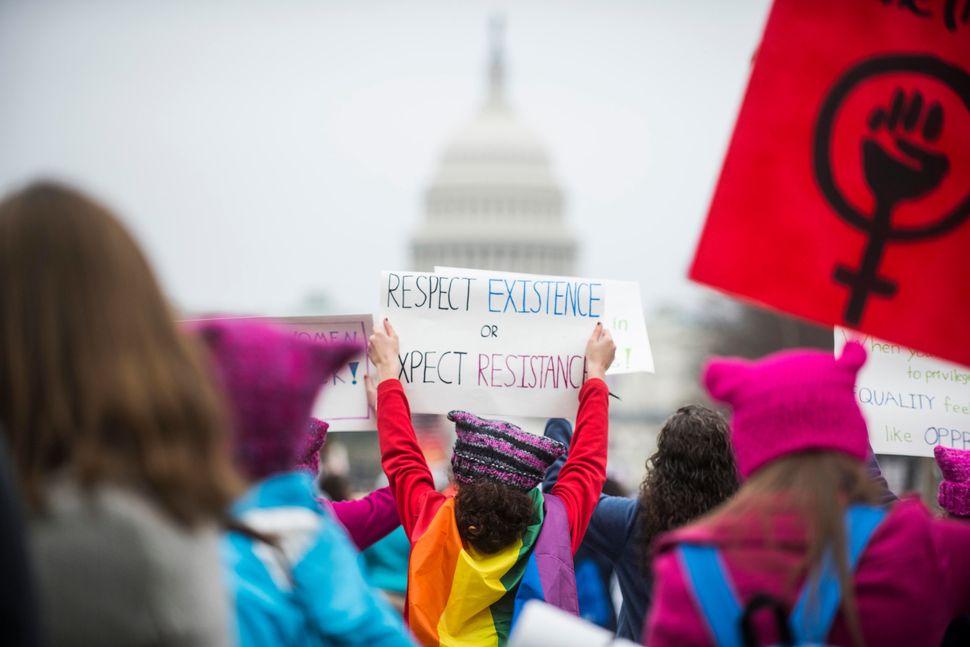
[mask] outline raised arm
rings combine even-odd
[[[369,341],[368,354],[377,371],[377,425],[383,467],[396,502],[400,520],[409,538],[413,538],[413,532],[422,520],[422,515],[432,515],[444,500],[444,496],[436,492],[432,475],[415,436],[408,402],[401,384],[397,378],[399,366],[399,340],[389,322],[385,320],[382,326],[374,332]]]
[[[586,352],[587,380],[580,391],[576,427],[569,450],[569,455],[551,492],[563,499],[569,521],[573,554],[578,550],[605,482],[608,438],[608,405],[609,391],[603,379],[615,355],[615,346],[610,334],[598,323],[587,345]]]

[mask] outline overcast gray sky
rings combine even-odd
[[[484,93],[487,18],[497,11],[505,16],[510,102],[547,144],[568,197],[567,218],[582,240],[581,272],[591,276],[640,280],[647,307],[698,293],[683,277],[701,227],[770,0],[574,0],[497,2],[320,0],[257,2],[96,0],[71,2],[8,0],[0,4],[0,191],[41,175],[71,180],[110,202],[137,232],[176,303],[187,309],[284,314],[295,309],[309,292],[325,292],[342,311],[372,311],[376,306],[378,271],[406,265],[408,237],[421,217],[421,196],[448,137],[473,116]]]

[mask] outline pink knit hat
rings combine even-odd
[[[323,385],[349,360],[363,350],[363,345],[340,342],[324,344],[299,337],[283,328],[247,320],[213,320],[197,323],[194,327],[211,351],[217,374],[227,396],[233,424],[233,443],[237,464],[250,479],[257,480],[274,473],[293,470],[304,446],[311,409]]]
[[[934,455],[943,477],[938,490],[938,502],[941,508],[951,515],[962,517],[970,517],[970,451],[948,448],[938,445],[934,449]]]
[[[763,466],[785,455],[808,450],[824,450],[840,452],[863,462],[869,451],[867,427],[854,395],[855,378],[866,358],[866,352],[860,344],[850,341],[837,361],[829,352],[802,350],[780,352],[755,361],[732,358],[715,358],[708,363],[704,375],[704,383],[711,397],[732,406],[731,436],[740,474],[746,478]]]

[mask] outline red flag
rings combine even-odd
[[[690,274],[692,279],[811,320],[855,329],[970,366],[970,11],[970,0],[775,0]]]

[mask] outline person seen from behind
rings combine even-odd
[[[934,518],[918,499],[905,497],[889,508],[878,505],[883,491],[865,470],[869,448],[867,428],[854,394],[856,375],[866,360],[863,347],[850,341],[838,359],[819,351],[784,351],[754,362],[737,359],[711,360],[703,378],[711,396],[732,406],[731,437],[743,485],[734,498],[698,521],[660,537],[655,550],[653,598],[645,638],[650,647],[767,644],[817,644],[859,647],[866,645],[938,646],[952,618],[970,612],[970,525],[958,521]]]
[[[967,523],[970,519],[970,450],[963,450],[937,445],[934,449],[934,457],[941,473],[942,479],[939,485],[937,502],[944,515]],[[970,644],[970,616],[963,615],[954,619],[947,628],[941,647],[964,647]]]
[[[338,342],[328,344],[307,340],[274,325],[241,320],[210,320],[192,326],[210,352],[216,381],[230,405],[234,457],[251,486],[231,509],[238,526],[224,540],[224,558],[236,613],[236,628],[241,647],[341,645],[407,646],[412,644],[398,616],[383,599],[367,585],[358,565],[357,555],[342,527],[315,493],[314,475],[305,469],[309,453],[315,453],[324,441],[326,426],[309,416],[323,385],[355,355],[363,350],[362,345]],[[391,519],[384,534],[397,525],[396,511],[390,500],[382,515]],[[361,526],[359,536],[373,531]]]
[[[651,544],[662,534],[686,524],[707,513],[731,497],[740,485],[727,423],[719,413],[700,405],[686,405],[668,418],[657,437],[657,449],[646,462],[646,471],[637,499],[602,495],[593,513],[583,544],[584,548],[609,560],[614,566],[622,598],[616,632],[619,637],[639,643],[650,603],[651,577],[649,566]],[[546,435],[568,433],[568,422],[561,420],[549,420]]]
[[[225,418],[199,348],[178,330],[173,314],[144,255],[126,229],[107,208],[78,191],[60,184],[40,181],[18,191],[0,201],[0,425],[6,438],[18,485],[27,503],[29,547],[36,576],[43,634],[50,645],[155,645],[215,647],[231,644],[227,600],[219,564],[219,526],[231,501],[241,492],[241,481],[226,450]]]
[[[570,453],[553,490],[545,496],[538,487],[547,468],[566,448],[555,440],[530,434],[509,423],[483,419],[466,412],[452,411],[448,418],[456,423],[457,436],[451,464],[458,492],[452,497],[438,492],[415,437],[408,402],[399,378],[399,340],[387,319],[370,338],[369,355],[378,375],[378,430],[383,466],[396,499],[403,526],[411,543],[406,613],[412,631],[422,645],[505,645],[517,613],[527,599],[538,599],[579,614],[571,557],[579,547],[605,479],[608,418],[608,389],[603,379],[616,354],[611,335],[598,323],[586,346],[586,380],[579,393],[577,427]]]

